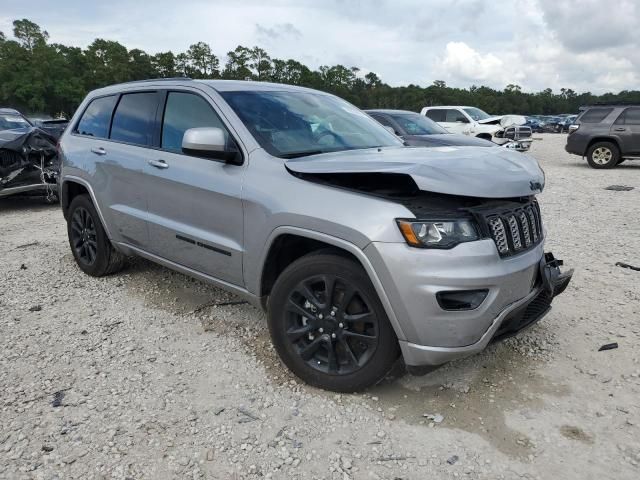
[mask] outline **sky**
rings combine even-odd
[[[49,32],[51,42],[85,47],[97,37],[119,41],[130,49],[139,48],[151,53],[170,50],[179,53],[195,42],[205,41],[224,63],[225,53],[239,45],[263,47],[272,57],[298,60],[310,67],[339,64],[359,67],[362,75],[372,70],[385,82],[394,86],[413,84],[427,86],[435,80],[444,80],[449,86],[464,87],[484,85],[500,89],[509,84],[518,84],[526,91],[569,88],[579,92],[603,93],[640,88],[640,0],[261,0],[158,0],[152,1],[0,0],[0,29],[10,38],[13,19],[28,18]]]

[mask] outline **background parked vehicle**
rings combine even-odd
[[[45,194],[48,200],[54,201],[59,170],[59,165],[56,147],[56,139],[44,131],[32,125],[24,116],[14,109],[0,108],[0,197],[18,194],[35,193],[40,195]]]
[[[400,137],[410,146],[474,146],[495,147],[496,143],[480,138],[459,134],[450,133],[438,124],[427,117],[414,112],[403,110],[375,109],[377,110],[365,110],[368,114],[396,135]]]
[[[201,81],[169,79],[123,84],[94,91],[86,98],[59,142],[63,158],[61,202],[67,225],[70,248],[79,267],[89,275],[102,276],[122,268],[124,255],[138,255],[226,289],[267,310],[272,343],[286,366],[309,384],[337,391],[358,391],[383,379],[401,357],[409,367],[432,367],[485,349],[489,341],[511,335],[542,318],[569,282],[572,272],[560,273],[559,262],[544,252],[544,231],[536,195],[544,188],[544,174],[534,158],[501,149],[473,147],[454,149],[407,148],[402,141],[360,110],[333,95],[286,85],[231,81]]]
[[[55,119],[49,118],[32,117],[29,119],[33,125],[48,133],[57,140],[58,140],[70,122],[66,119],[60,118]]]
[[[593,168],[600,169],[612,168],[626,160],[640,159],[640,104],[624,105],[602,105],[585,106],[582,113],[577,117],[574,125],[570,126],[565,150],[570,153],[586,157],[589,165]]]
[[[464,134],[489,140],[500,139],[498,143],[503,143],[507,140],[516,141],[516,151],[528,151],[531,145],[531,128],[522,125],[527,121],[523,116],[513,115],[492,116],[477,108],[466,106],[436,106],[434,107],[423,107],[421,113],[439,124],[451,133]]]

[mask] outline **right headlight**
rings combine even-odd
[[[432,248],[449,249],[461,243],[479,240],[478,229],[473,221],[468,219],[424,220],[396,219],[397,223],[403,236],[409,245],[421,248]]]

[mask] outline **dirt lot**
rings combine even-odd
[[[404,377],[359,395],[334,395],[299,384],[279,363],[270,345],[263,315],[229,294],[141,260],[134,260],[124,272],[101,280],[87,277],[76,268],[66,242],[66,227],[58,208],[20,199],[0,200],[0,479],[330,478],[341,479],[421,479],[425,478],[514,479],[640,479],[640,272],[614,266],[617,260],[640,266],[640,162],[629,162],[612,171],[591,171],[582,160],[564,153],[564,135],[545,135],[531,150],[546,170],[547,186],[541,200],[548,236],[547,248],[577,270],[572,284],[545,320],[521,336],[490,347],[484,354],[450,364],[427,377]],[[608,191],[603,188],[613,184],[634,186],[633,191]],[[617,341],[619,349],[597,352],[601,345]]]

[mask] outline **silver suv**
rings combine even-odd
[[[304,88],[255,82],[172,79],[128,83],[96,90],[86,97],[61,139],[61,203],[68,226],[69,245],[81,270],[98,277],[120,270],[126,256],[137,255],[228,290],[267,310],[271,338],[282,360],[295,374],[310,384],[337,391],[357,391],[380,381],[401,358],[411,371],[425,370],[481,350],[492,340],[510,335],[540,319],[550,308],[552,298],[566,288],[572,272],[560,273],[560,262],[543,251],[544,232],[535,195],[543,189],[544,175],[534,159],[508,150],[473,147],[410,148],[363,112],[335,96]]]

